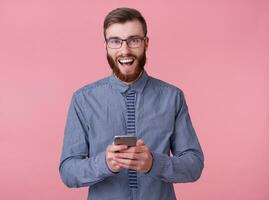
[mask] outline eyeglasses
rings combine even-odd
[[[131,37],[126,39],[122,39],[115,37],[110,38],[106,39],[106,43],[109,48],[113,49],[117,49],[121,48],[123,41],[126,41],[128,47],[131,48],[139,48],[144,40],[147,38],[145,37],[133,36],[135,37]]]

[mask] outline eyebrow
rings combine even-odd
[[[119,37],[114,36],[113,38],[113,36],[108,38],[107,37],[107,41],[109,39],[118,39],[125,40]],[[126,39],[134,38],[137,37],[141,38],[141,36],[139,35],[132,35],[127,38]]]

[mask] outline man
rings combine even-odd
[[[74,93],[69,110],[65,130],[63,149],[59,168],[62,180],[69,187],[77,187],[90,186],[88,199],[99,200],[133,200],[137,199],[154,200],[169,200],[176,199],[173,183],[193,182],[199,178],[202,172],[204,159],[203,154],[191,122],[184,96],[182,91],[174,86],[149,76],[144,69],[146,61],[146,51],[150,42],[147,36],[147,24],[138,10],[127,8],[119,8],[110,12],[106,17],[104,23],[104,35],[106,43],[107,59],[113,73],[112,75],[82,88]],[[126,145],[115,145],[113,141],[114,135],[133,134],[138,138],[136,146],[130,147]]]

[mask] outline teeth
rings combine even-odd
[[[127,59],[119,59],[120,62],[124,64],[127,63],[133,62],[133,59],[129,58]]]

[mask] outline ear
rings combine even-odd
[[[104,46],[106,49],[107,51],[107,45],[105,40],[104,42]]]
[[[149,43],[149,38],[147,36],[145,39],[145,45],[146,51],[148,49]]]

